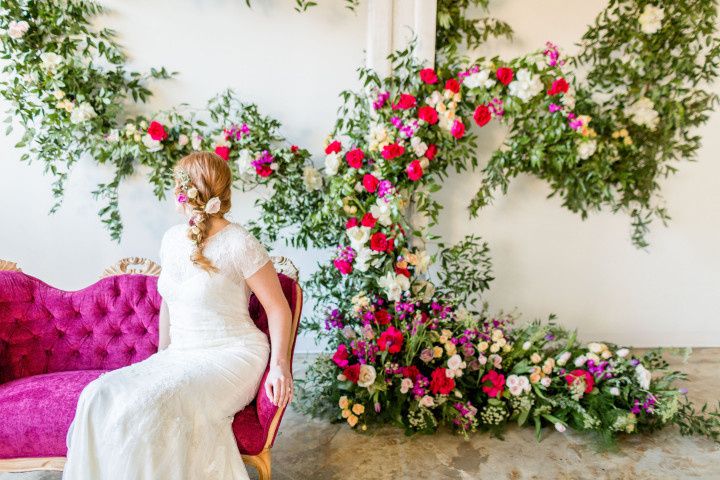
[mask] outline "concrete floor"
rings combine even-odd
[[[576,434],[547,431],[545,440],[537,444],[532,429],[511,428],[503,441],[484,435],[476,435],[467,441],[446,431],[432,436],[406,436],[398,429],[386,428],[367,434],[357,434],[346,426],[307,418],[292,410],[284,418],[273,451],[273,476],[274,480],[387,479],[540,479],[634,479],[720,479],[720,445],[704,439],[683,437],[674,428],[649,436],[637,436],[623,439],[618,453],[596,453],[589,438]],[[720,397],[720,349],[697,349],[686,366],[675,360],[672,364],[689,373],[690,379],[685,386],[694,402],[716,402]],[[32,472],[16,474],[0,474],[0,480],[61,480],[60,472]],[[252,478],[258,478],[250,468]]]

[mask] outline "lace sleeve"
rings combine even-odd
[[[269,261],[270,257],[265,247],[248,231],[241,227],[241,234],[239,235],[238,248],[236,252],[235,263],[242,276],[246,279],[250,277],[255,273]]]

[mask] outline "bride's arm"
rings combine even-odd
[[[166,303],[163,298],[161,305],[159,316],[159,340],[158,351],[165,349],[169,345],[170,341],[169,334],[169,311]]]
[[[265,389],[268,396],[276,406],[283,407],[292,399],[292,377],[288,355],[290,337],[291,311],[286,298],[283,293],[277,274],[272,262],[268,261],[263,267],[245,280],[262,305],[267,315],[271,346],[270,365],[270,370],[265,383]]]

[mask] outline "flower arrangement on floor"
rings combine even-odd
[[[410,432],[434,432],[440,424],[450,425],[464,435],[481,429],[500,435],[509,424],[534,426],[539,440],[543,425],[549,425],[562,432],[567,428],[595,433],[607,443],[617,434],[647,432],[673,423],[680,425],[682,433],[700,433],[720,441],[720,416],[715,412],[698,421],[684,390],[673,385],[686,376],[680,372],[669,371],[659,352],[651,351],[640,357],[631,354],[628,349],[605,343],[580,343],[573,334],[553,323],[534,322],[523,326],[515,326],[511,315],[490,316],[483,312],[477,314],[437,301],[426,302],[410,296],[391,303],[382,297],[358,294],[352,299],[353,314],[348,318],[336,311],[328,317],[328,327],[341,335],[342,339],[331,358],[324,357],[314,368],[316,375],[324,371],[326,386],[330,385],[335,406],[334,416],[343,418],[350,426],[364,430],[372,423],[396,423]]]

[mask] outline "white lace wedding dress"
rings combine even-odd
[[[166,480],[247,479],[248,475],[231,428],[234,415],[251,401],[257,393],[269,356],[270,347],[267,336],[255,326],[248,312],[249,288],[244,280],[270,260],[267,251],[242,225],[232,222],[208,238],[204,253],[221,271],[209,274],[190,262],[192,243],[186,236],[187,224],[174,225],[164,234],[160,249],[161,273],[158,280],[158,290],[168,305],[170,316],[170,346],[137,363],[104,373],[85,387],[79,398],[76,413],[67,434],[68,455],[63,475],[63,480]]]

